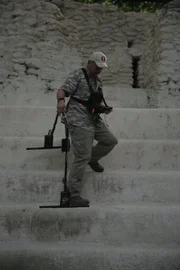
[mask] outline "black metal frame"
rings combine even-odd
[[[53,146],[53,136],[56,126],[58,120],[59,114],[57,113],[53,127],[53,129],[51,130],[49,130],[48,134],[44,136],[44,147],[29,147],[25,149],[28,150],[42,150],[57,149],[61,148],[63,150],[61,151],[65,153],[65,164],[63,181],[64,187],[63,191],[61,191],[60,196],[60,204],[54,205],[49,205],[39,206],[39,208],[67,208],[72,207],[74,206],[70,206],[70,193],[67,186],[67,179],[68,159],[68,153],[70,150],[70,145],[69,132],[68,125],[65,113],[61,113],[64,115],[65,125],[65,137],[66,138],[62,139],[62,143],[61,146]]]

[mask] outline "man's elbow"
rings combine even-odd
[[[57,99],[61,97],[64,98],[66,95],[65,91],[61,89],[58,89],[58,90],[56,95]]]

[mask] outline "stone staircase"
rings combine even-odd
[[[48,98],[44,96],[28,104],[21,101],[13,103],[13,98],[0,106],[0,177],[1,181],[0,198],[0,270],[93,270],[175,270],[180,269],[180,183],[179,179],[180,171],[180,109],[149,108],[144,91],[133,89],[123,89],[112,88],[113,97],[109,97],[106,90],[107,101],[115,106],[113,113],[107,116],[105,120],[119,140],[119,144],[102,162],[106,169],[102,174],[93,173],[88,166],[82,186],[82,195],[91,201],[91,208],[63,209],[39,209],[40,205],[59,203],[64,165],[64,154],[59,150],[48,150],[26,151],[26,147],[43,145],[44,136],[52,126],[55,117],[56,109],[53,103],[53,94],[50,98],[50,103],[47,107]],[[60,122],[55,132],[55,145],[61,145],[61,139],[64,135],[64,127]],[[70,152],[69,157],[69,166],[73,160]]]

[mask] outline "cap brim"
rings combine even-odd
[[[96,64],[99,68],[103,68],[108,67],[106,63],[99,62],[95,62]]]

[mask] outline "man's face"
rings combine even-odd
[[[99,68],[96,64],[96,63],[91,61],[88,63],[89,71],[91,72],[92,76],[96,76],[95,77],[101,73],[102,69],[103,68]]]

